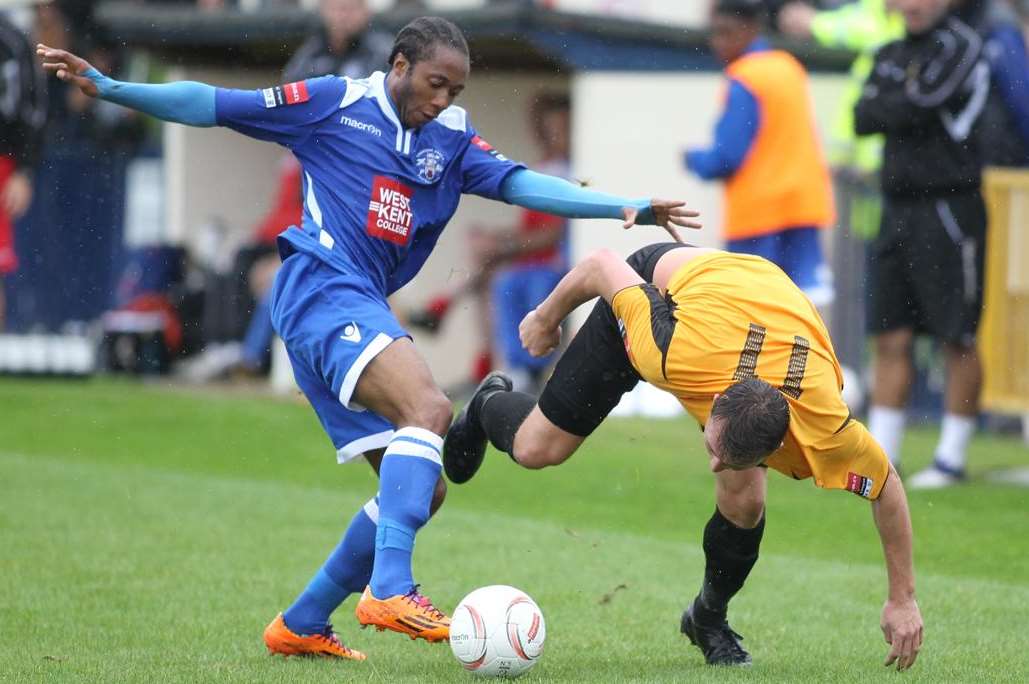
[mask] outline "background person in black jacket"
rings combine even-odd
[[[876,336],[875,378],[868,427],[896,465],[899,461],[905,411],[913,376],[911,356],[914,334],[927,333],[942,342],[946,363],[945,412],[933,466],[911,477],[910,488],[948,486],[964,479],[966,446],[975,428],[982,373],[975,345],[982,300],[986,215],[980,191],[983,149],[980,143],[990,85],[990,69],[984,57],[981,37],[972,29],[948,13],[949,0],[895,0],[905,19],[908,36],[883,47],[877,54],[873,71],[854,112],[857,134],[886,133],[882,179],[884,201],[881,230],[872,247],[869,279],[873,290],[868,326]]]
[[[27,37],[4,14],[0,13],[0,331],[4,328],[6,308],[2,278],[14,271],[17,265],[13,241],[13,222],[25,213],[31,202],[33,191],[33,170],[39,161],[43,128],[46,122],[46,94],[44,76],[38,65]]]
[[[369,26],[371,15],[366,0],[319,0],[319,14],[322,24],[319,30],[308,38],[291,58],[284,70],[284,77],[287,82],[331,74],[356,78],[363,78],[376,71],[385,71],[393,42],[391,37],[373,30]]]

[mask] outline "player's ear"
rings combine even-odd
[[[392,68],[397,71],[398,75],[405,75],[411,66],[409,61],[402,52],[398,52],[394,58]]]

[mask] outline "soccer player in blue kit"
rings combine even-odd
[[[661,225],[678,240],[677,227],[700,227],[681,201],[624,198],[584,189],[560,179],[532,172],[504,157],[474,131],[464,110],[453,105],[469,74],[469,49],[458,27],[443,18],[421,17],[398,32],[386,73],[377,72],[362,81],[331,75],[259,90],[230,90],[195,82],[142,84],[113,81],[74,54],[40,45],[36,48],[45,70],[86,93],[173,122],[202,127],[225,126],[252,137],[290,148],[303,166],[305,199],[302,226],[289,228],[278,237],[283,263],[272,290],[273,322],[288,351],[296,379],[333,443],[340,463],[364,456],[380,476],[379,493],[355,514],[341,541],[295,602],[266,628],[264,638],[269,651],[286,655],[316,655],[363,660],[365,655],[342,644],[327,620],[350,594],[363,592],[355,610],[359,622],[436,642],[449,638],[449,618],[420,592],[412,577],[411,558],[415,535],[442,502],[446,489],[440,474],[442,440],[452,420],[452,408],[385,299],[417,275],[465,192],[563,216],[621,219],[625,228],[638,224]]]

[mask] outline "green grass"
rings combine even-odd
[[[531,593],[545,612],[549,637],[542,662],[522,681],[857,681],[872,676],[934,682],[1029,681],[1026,629],[1029,625],[1029,491],[977,480],[957,490],[912,494],[919,599],[926,621],[926,644],[915,669],[903,675],[885,671],[878,617],[887,584],[868,504],[848,493],[819,491],[811,483],[770,476],[768,524],[760,562],[731,610],[732,621],[756,660],[746,671],[712,670],[677,632],[679,612],[696,591],[702,572],[701,531],[712,509],[712,483],[696,428],[686,419],[670,422],[610,421],[567,465],[539,473],[518,470],[505,458],[492,453],[482,474],[468,486],[452,487],[445,508],[418,538],[415,574],[439,606],[452,607],[468,590],[488,583],[510,583]],[[365,664],[268,658],[259,637],[265,624],[291,601],[336,542],[352,512],[372,495],[376,484],[366,466],[340,467],[311,410],[297,402],[192,393],[113,381],[71,383],[0,380],[0,681],[384,681],[472,681],[444,647],[355,629],[351,599],[334,617],[344,639],[371,656]],[[983,437],[972,445],[973,477],[989,469],[1024,464],[1028,450],[1017,441]],[[936,435],[913,431],[905,443],[909,471],[925,464]]]

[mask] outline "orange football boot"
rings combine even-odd
[[[299,635],[290,630],[285,623],[281,612],[264,630],[264,640],[270,654],[280,654],[286,657],[294,655],[299,656],[319,656],[362,661],[366,659],[366,654],[343,645],[329,624],[324,633],[309,635]]]
[[[449,639],[450,618],[432,604],[431,600],[419,593],[417,584],[407,595],[395,595],[382,601],[373,595],[369,585],[365,590],[355,609],[355,615],[362,626],[374,626],[380,631],[387,629],[408,635],[412,639],[421,638],[434,643]]]

